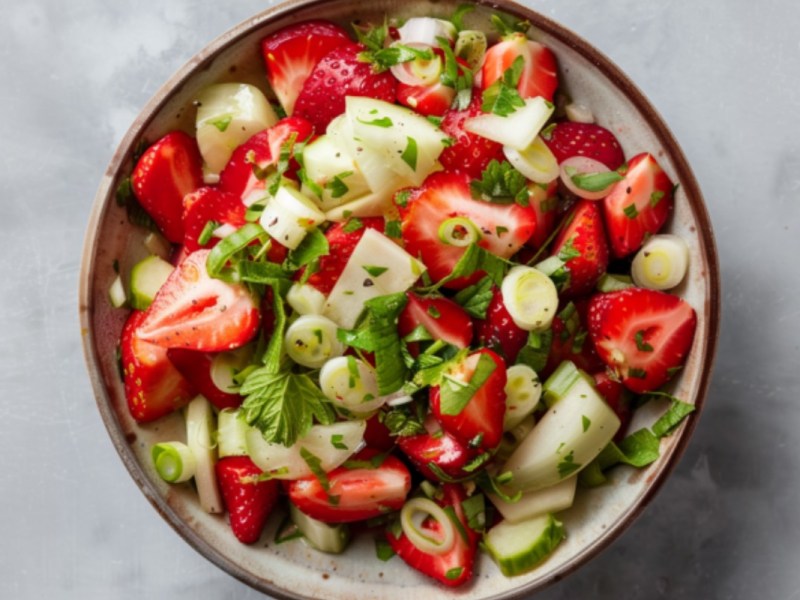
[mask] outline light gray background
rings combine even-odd
[[[152,93],[188,58],[218,34],[272,3],[263,1],[143,0],[123,3],[104,0],[4,0],[0,31],[0,276],[0,458],[0,598],[160,599],[257,598],[261,596],[213,566],[183,542],[147,503],[125,471],[103,429],[85,373],[77,322],[77,281],[83,232],[97,184],[121,136]],[[526,3],[576,30],[617,62],[649,96],[680,141],[704,190],[719,244],[724,286],[724,318],[719,357],[707,409],[680,467],[639,521],[602,556],[538,597],[548,600],[585,598],[670,599],[800,599],[799,391],[800,387],[798,229],[800,225],[800,4],[786,0],[663,1],[530,0]]]

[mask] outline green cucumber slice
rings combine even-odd
[[[151,255],[136,264],[131,271],[130,284],[130,303],[133,309],[145,310],[149,307],[157,293],[174,269],[170,263],[155,255]]]
[[[331,525],[312,518],[298,509],[294,504],[290,502],[290,517],[310,545],[319,551],[332,554],[340,554],[345,550],[350,539],[350,530],[346,524]]]
[[[529,572],[551,555],[565,537],[564,526],[549,513],[535,518],[515,523],[503,521],[488,531],[484,538],[485,547],[504,575],[511,577]]]

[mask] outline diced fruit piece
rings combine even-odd
[[[231,456],[247,456],[247,443],[246,436],[249,427],[241,416],[239,410],[221,410],[218,414],[218,427],[217,431],[218,453],[220,459]]]
[[[439,38],[443,38],[450,42],[456,37],[456,28],[451,21],[429,17],[412,17],[405,21],[403,25],[397,29],[397,38],[404,44],[423,44],[429,46],[435,46]]]
[[[350,530],[346,524],[331,525],[322,521],[312,518],[301,511],[290,501],[289,506],[291,518],[308,543],[316,550],[331,554],[340,554],[345,550],[350,539]]]
[[[327,299],[323,313],[342,328],[350,329],[354,326],[366,302],[371,298],[406,291],[416,282],[425,270],[425,266],[415,258],[384,235],[374,229],[366,228]]]
[[[680,237],[673,234],[659,234],[648,239],[633,259],[631,267],[631,274],[634,282],[640,287],[658,290],[669,290],[679,285],[684,278],[688,269],[689,261],[689,250],[685,241]]]
[[[464,173],[473,179],[479,179],[483,171],[492,160],[503,161],[503,149],[501,144],[490,140],[465,130],[465,124],[468,119],[482,114],[481,107],[482,102],[481,97],[477,90],[473,90],[473,96],[469,106],[464,110],[450,110],[445,113],[440,126],[443,132],[449,136],[455,142],[450,146],[444,149],[439,158],[445,169]]]
[[[477,341],[481,345],[493,350],[503,356],[507,364],[511,364],[515,362],[520,351],[526,343],[528,336],[528,331],[520,328],[515,324],[504,303],[500,289],[496,288],[487,309],[486,319],[476,322]]]
[[[232,531],[239,541],[245,544],[255,543],[260,537],[267,520],[278,499],[279,485],[276,480],[261,480],[262,471],[246,456],[232,456],[220,459],[216,466],[216,470],[226,509],[229,514]]]
[[[127,304],[128,300],[122,281],[122,277],[118,274],[114,279],[108,293],[111,305],[115,308],[121,308]]]
[[[313,20],[290,25],[263,39],[261,43],[261,49],[270,85],[287,114],[291,115],[294,111],[294,104],[305,82],[319,61],[332,50],[340,46],[350,44],[350,38],[342,28],[328,21]]]
[[[256,133],[274,125],[278,119],[274,111],[262,92],[254,86],[241,83],[220,83],[206,87],[197,96],[195,100],[198,107],[196,120],[198,145],[205,164],[206,174],[217,175],[227,164],[234,150]]]
[[[223,237],[226,231],[246,225],[245,215],[246,209],[239,196],[224,192],[214,187],[204,187],[184,197],[184,228],[185,232],[184,245],[189,253],[198,249],[213,247]],[[200,239],[204,237],[209,239]]]
[[[580,374],[566,390],[560,398],[542,417],[531,432],[499,470],[500,473],[510,472],[513,478],[508,485],[512,490],[531,491],[549,487],[578,472],[595,458],[613,438],[620,426],[619,419],[595,389],[593,379],[581,371]]]
[[[428,553],[415,546],[405,533],[387,530],[387,540],[396,554],[410,566],[424,574],[437,580],[447,586],[454,587],[464,584],[472,578],[474,563],[479,536],[469,525],[461,503],[468,498],[461,484],[444,484],[441,499],[435,500],[442,508],[453,510],[460,525],[454,536],[453,544],[449,551],[441,554]],[[442,526],[436,519],[425,519],[419,528],[420,534],[434,540],[440,539]],[[453,526],[448,517],[447,523]],[[463,529],[464,537],[460,533]]]
[[[142,340],[135,334],[145,316],[145,312],[133,311],[123,327],[120,344],[125,393],[131,416],[138,422],[143,423],[156,420],[186,405],[195,396],[190,384],[168,359],[166,349]]]
[[[431,410],[445,431],[449,433],[462,443],[475,448],[490,450],[498,445],[502,436],[505,405],[506,368],[502,358],[490,350],[483,349],[474,352],[450,369],[443,379],[441,385],[430,387],[430,404]]]
[[[290,249],[297,248],[310,230],[325,221],[325,215],[316,206],[313,201],[298,191],[285,185],[281,185],[276,195],[269,200],[260,218],[260,222],[269,235],[282,245]]]
[[[545,142],[549,147],[559,163],[573,156],[583,156],[597,160],[605,165],[609,170],[616,170],[626,161],[619,142],[611,131],[599,125],[591,123],[578,123],[565,121],[559,123],[543,137]]]
[[[500,523],[487,532],[484,538],[485,547],[504,575],[511,577],[527,573],[548,558],[566,536],[563,525],[550,514],[546,514],[524,521],[513,523],[506,521]]]
[[[506,370],[507,382],[505,387],[506,403],[503,426],[504,431],[511,430],[530,414],[534,411],[539,402],[542,388],[536,373],[531,367],[521,364],[511,366]]]
[[[570,477],[550,487],[534,491],[523,493],[517,502],[509,502],[494,494],[489,494],[488,497],[503,517],[509,523],[514,523],[524,521],[550,513],[557,513],[572,507],[577,487],[577,477]]]
[[[216,386],[211,376],[211,372],[213,361],[213,355],[205,352],[200,352],[178,348],[172,348],[167,351],[168,358],[190,383],[196,391],[205,397],[219,410],[238,407],[242,402],[243,398],[237,393],[232,393]]]
[[[518,91],[523,98],[533,98],[539,96],[548,101],[552,101],[558,84],[557,63],[554,54],[548,48],[541,44],[527,39],[523,33],[516,32],[509,35],[488,49],[481,70],[481,85],[484,90],[503,77],[504,73],[511,67],[517,57],[522,56],[524,65],[517,87]]]
[[[175,269],[171,264],[155,255],[152,255],[135,264],[131,271],[130,286],[130,299],[131,307],[137,310],[145,310],[149,307],[157,293]]]
[[[408,302],[399,317],[398,326],[398,332],[401,337],[409,336],[417,327],[423,326],[431,336],[433,340],[441,340],[460,348],[467,348],[472,340],[473,326],[471,318],[460,306],[453,301],[443,297],[422,297],[410,292],[407,294]]]
[[[479,30],[460,30],[458,34],[454,48],[454,53],[457,58],[464,60],[468,67],[474,71],[479,68],[482,64],[487,47],[487,41],[486,34]]]
[[[379,392],[376,374],[372,367],[360,359],[350,356],[340,356],[329,360],[323,365],[320,373],[320,389],[330,399],[332,403],[356,415],[365,415],[377,409],[384,403],[384,399],[379,396]]]
[[[567,280],[560,290],[565,297],[575,297],[585,295],[592,291],[608,266],[609,254],[601,210],[597,203],[582,199],[565,218],[567,224],[561,231],[554,241],[552,255],[561,259],[568,274]]]
[[[201,395],[197,395],[188,405],[186,411],[186,433],[187,445],[195,457],[196,467],[194,479],[197,490],[199,503],[202,509],[209,513],[221,513],[223,509],[223,500],[221,496],[215,469],[217,461],[217,452],[213,434],[216,430],[216,420],[212,405]]]
[[[284,345],[287,355],[298,364],[311,368],[319,368],[331,358],[341,356],[345,349],[343,345],[337,338],[337,326],[333,321],[321,315],[304,315],[293,321],[286,331]]]
[[[158,293],[137,330],[137,336],[142,340],[167,348],[181,348],[211,352],[229,350],[244,345],[257,334],[259,322],[259,312],[255,300],[243,285],[227,283],[209,276],[206,267],[206,261],[210,250],[198,250],[183,260],[169,277]]]
[[[471,449],[443,430],[434,417],[430,414],[426,419],[424,425],[426,432],[409,436],[397,436],[397,445],[424,477],[432,481],[440,482],[439,471],[451,478],[457,479],[470,475],[464,468],[473,459],[477,457],[478,451]],[[430,467],[431,463],[437,467],[435,471]]]
[[[343,113],[345,109],[345,97],[350,96],[363,96],[384,100],[391,103],[395,101],[396,79],[388,72],[376,73],[370,63],[361,61],[358,56],[366,49],[359,44],[348,44],[333,49],[320,60],[304,83],[295,103],[294,113],[309,120],[319,131],[324,130],[333,118]]]
[[[629,289],[593,296],[589,306],[588,330],[600,357],[617,375],[628,389],[639,394],[657,389],[669,380],[672,374],[682,366],[693,340],[697,321],[695,310],[681,298],[663,292],[638,288]]]
[[[473,199],[470,190],[470,178],[465,174],[444,172],[430,175],[421,187],[414,189],[399,205],[402,221],[402,235],[407,251],[414,256],[418,256],[426,266],[433,281],[439,281],[450,274],[465,251],[465,247],[446,243],[440,236],[440,230],[447,221],[457,218],[466,218],[473,224],[480,237],[477,245],[502,258],[509,258],[521,248],[535,229],[535,212],[529,207],[523,207],[515,203],[504,205],[491,203]],[[459,289],[479,279],[481,275],[477,272],[473,277],[456,279],[447,283],[446,287]]]
[[[182,216],[183,212],[183,197],[202,186],[202,160],[195,139],[181,131],[174,131],[164,136],[146,150],[137,163],[131,178],[134,192],[139,202],[156,223],[163,234],[171,243],[182,243],[184,237]]]
[[[541,97],[535,97],[524,100],[524,105],[506,116],[495,114],[480,114],[465,121],[464,126],[466,131],[496,142],[506,147],[519,151],[524,151],[530,147],[554,111],[554,106]]]
[[[529,331],[540,332],[549,328],[555,316],[558,306],[558,294],[554,283],[549,277],[536,268],[519,265],[512,268],[502,281],[501,290],[503,302],[517,327]]]
[[[431,116],[443,116],[450,107],[455,96],[455,89],[438,81],[431,85],[410,85],[399,83],[397,89],[397,98],[398,102],[414,110],[421,115]]]
[[[366,520],[401,508],[411,487],[411,476],[406,466],[394,456],[381,456],[373,449],[365,449],[341,466],[327,473],[327,486],[315,476],[294,480],[288,486],[288,499],[304,513],[326,523],[340,523]]]
[[[316,201],[324,212],[333,208],[356,199],[368,193],[370,189],[365,178],[356,165],[348,149],[333,136],[323,135],[311,142],[303,151],[303,160],[306,178],[321,188],[321,197],[316,197],[313,191],[305,183],[302,192]]]

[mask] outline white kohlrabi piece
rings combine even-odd
[[[198,395],[188,405],[186,411],[186,421],[187,445],[195,458],[196,466],[194,476],[201,508],[208,513],[218,513],[223,512],[224,508],[216,477],[215,466],[217,459],[216,445],[213,440],[213,433],[216,429],[216,421],[212,406],[204,396]]]
[[[225,409],[219,412],[218,417],[217,441],[219,457],[222,458],[229,456],[243,456],[247,455],[247,446],[246,435],[249,427],[240,416],[240,410]]]
[[[206,173],[211,175],[218,174],[226,165],[234,150],[253,135],[274,125],[278,119],[273,109],[262,92],[254,86],[242,83],[224,83],[207,86],[197,96],[196,136],[199,149],[206,165]]]
[[[554,105],[538,95],[537,97],[525,99],[525,106],[518,108],[512,113],[506,116],[495,114],[482,114],[466,120],[464,124],[465,130],[488,139],[517,150],[523,150],[532,144],[536,137],[552,115],[554,110]]]
[[[314,287],[308,284],[304,284],[295,282],[290,288],[286,296],[286,300],[295,312],[301,315],[321,314],[325,301],[325,295]]]
[[[371,192],[357,199],[328,210],[325,214],[328,221],[341,222],[346,221],[352,217],[376,217],[385,216],[392,212],[393,206],[392,199],[396,190],[391,190],[391,193],[381,192]]]
[[[504,146],[503,151],[506,158],[512,166],[533,182],[543,184],[548,184],[557,178],[560,172],[557,160],[550,149],[538,135],[530,146],[522,150],[517,150],[508,146]]]
[[[260,218],[260,223],[270,236],[287,248],[296,249],[310,230],[325,221],[325,216],[311,200],[295,189],[281,185],[276,195],[269,200]]]
[[[360,197],[371,191],[366,180],[359,170],[346,146],[337,144],[333,137],[328,135],[323,135],[312,142],[303,150],[303,163],[306,177],[320,187],[323,193],[319,199],[308,186],[304,185],[301,190],[304,194],[316,202],[321,210],[325,211]]]
[[[660,234],[649,238],[635,256],[632,263],[631,274],[634,282],[640,287],[657,290],[668,290],[678,286],[685,277],[689,264],[689,249],[685,241],[679,236],[672,234]]]
[[[508,522],[519,522],[548,513],[556,513],[571,507],[574,500],[577,484],[577,476],[573,476],[553,485],[539,490],[523,493],[520,499],[516,502],[509,502],[492,493],[488,494],[489,499]]]
[[[424,265],[384,235],[368,227],[363,234],[335,285],[328,297],[323,312],[328,317],[343,328],[349,329],[354,326],[367,300],[380,296],[405,291],[413,285],[425,270]]]
[[[556,314],[558,306],[558,295],[556,287],[549,277],[537,269],[521,265],[512,268],[504,278],[501,285],[501,291],[503,302],[516,325],[524,330],[539,332],[549,328]]]
[[[330,425],[315,425],[291,447],[286,447],[280,444],[267,442],[260,431],[252,426],[247,432],[247,444],[248,454],[255,464],[266,473],[277,479],[291,480],[310,476],[314,474],[300,452],[302,448],[320,459],[320,467],[323,471],[328,472],[341,465],[353,454],[363,447],[363,438],[367,423],[362,420],[341,421]]]
[[[438,47],[438,38],[442,37],[451,42],[455,39],[457,32],[456,27],[449,21],[428,17],[414,17],[407,20],[397,31],[400,42],[406,45],[421,44],[430,47]]]
[[[345,349],[343,345],[337,338],[337,325],[329,319],[320,315],[309,314],[301,316],[288,327],[285,336],[285,346],[287,355],[298,364],[311,368],[319,368],[330,358],[342,355]]]
[[[330,399],[332,403],[343,408],[357,416],[366,415],[379,408],[383,405],[385,398],[380,397],[376,374],[373,368],[360,359],[350,356],[340,356],[329,360],[324,364],[320,372],[320,389]]]
[[[511,430],[521,423],[537,407],[541,394],[541,384],[535,371],[529,366],[521,364],[511,366],[507,370],[507,379],[505,388],[506,400],[506,407],[504,416],[503,431]]]

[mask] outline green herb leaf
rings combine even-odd
[[[632,204],[625,206],[623,209],[624,214],[630,219],[635,219],[639,214],[636,206],[633,202]]]
[[[578,258],[583,254],[574,247],[575,236],[569,238],[564,244],[559,251],[557,255],[559,259],[565,263],[572,258]]]
[[[297,132],[292,132],[287,140],[281,144],[279,154],[279,159],[276,166],[276,173],[273,181],[268,189],[269,193],[273,196],[277,194],[282,181],[283,175],[288,169],[294,146],[297,139]]]
[[[343,232],[348,233],[352,233],[359,230],[364,227],[363,221],[357,217],[351,217],[345,224],[342,229]]]
[[[367,265],[362,265],[362,268],[371,276],[376,278],[388,271],[388,267],[381,266]]]
[[[357,38],[360,43],[367,47],[368,50],[375,51],[379,50],[383,48],[388,34],[388,23],[385,19],[383,24],[378,26],[359,26],[355,24],[352,25]]]
[[[583,415],[582,416],[582,428],[584,433],[588,431],[591,425],[591,421],[587,416]]]
[[[635,334],[634,338],[638,350],[644,352],[653,352],[654,349],[652,345],[651,345],[645,341],[644,336],[646,332],[643,330],[638,330]]]
[[[657,190],[651,194],[649,202],[651,207],[655,207],[662,200],[665,195],[663,191]]]
[[[291,271],[295,271],[307,265],[320,257],[330,253],[330,249],[327,238],[319,229],[315,228],[308,232],[299,245],[294,250],[290,250],[284,262],[284,269]]]
[[[377,118],[370,121],[366,121],[362,119],[356,119],[361,123],[366,124],[364,125],[374,126],[382,128],[388,128],[393,126],[393,121],[388,117],[380,117],[382,118]]]
[[[527,180],[523,174],[518,171],[507,161],[498,161],[493,158],[482,173],[481,179],[471,181],[470,188],[474,198],[501,204],[509,204],[515,201],[524,206],[528,205],[530,193],[527,186]]]
[[[581,467],[581,464],[574,462],[574,451],[570,451],[558,464],[557,467],[560,478],[563,479],[567,477],[576,471]]]
[[[474,317],[480,319],[485,319],[488,307],[494,295],[494,283],[490,276],[485,276],[477,283],[461,290],[452,298],[469,314]]]
[[[218,221],[210,220],[206,222],[206,223],[203,229],[197,239],[197,245],[204,246],[210,242],[214,232],[221,225]]]
[[[210,276],[216,278],[231,282],[239,281],[238,270],[233,266],[229,266],[229,263],[237,263],[235,256],[250,245],[253,241],[258,240],[266,242],[270,237],[258,223],[248,223],[219,242],[209,253],[206,263],[206,268]]]
[[[380,560],[385,562],[391,559],[395,554],[394,550],[387,540],[383,537],[376,537],[375,540],[375,545],[376,557]]]
[[[423,433],[426,431],[421,421],[417,416],[413,414],[407,406],[400,406],[392,409],[382,414],[382,423],[388,428],[391,435],[404,437]]]
[[[662,438],[670,434],[689,414],[693,413],[696,409],[694,405],[683,401],[668,394],[664,394],[659,392],[649,392],[646,396],[664,395],[671,398],[672,402],[670,407],[665,414],[660,417],[652,427],[652,431],[658,438]]]
[[[233,119],[233,114],[225,114],[213,119],[204,122],[213,126],[221,132],[225,132],[229,126]]]
[[[397,220],[390,220],[385,222],[385,235],[391,238],[398,239],[402,237],[402,233],[401,222]]]
[[[334,448],[342,450],[348,450],[347,445],[343,442],[344,436],[341,434],[333,434],[331,437],[331,444]]]
[[[506,37],[515,33],[526,33],[532,24],[528,20],[515,20],[510,23],[507,22],[497,14],[493,14],[491,17],[491,25],[502,37]]]
[[[393,66],[414,60],[429,61],[434,59],[434,54],[430,49],[423,50],[400,44],[394,44],[390,46],[361,53],[358,58],[363,61],[372,63],[374,72],[382,72]]]
[[[478,390],[488,379],[495,370],[497,365],[488,354],[482,353],[471,377],[468,382],[461,382],[445,374],[440,387],[440,412],[445,415],[457,415],[461,413]]]
[[[461,502],[462,509],[467,522],[468,527],[474,531],[480,532],[484,530],[486,525],[486,513],[485,498],[483,494],[478,493],[473,495]]]
[[[471,4],[460,4],[456,9],[452,16],[450,18],[451,23],[455,26],[457,31],[461,31],[465,28],[463,23],[463,19],[465,15],[474,10],[475,6]]]
[[[418,154],[417,147],[417,143],[415,139],[411,137],[407,137],[407,145],[402,154],[401,153],[401,158],[412,170],[416,171]]]
[[[553,335],[552,330],[548,330],[540,333],[534,332],[530,332],[525,346],[518,353],[516,364],[524,364],[530,367],[538,373],[544,369],[547,363],[549,353]]]
[[[519,108],[524,107],[525,103],[517,90],[518,84],[526,62],[522,56],[517,56],[510,67],[504,71],[503,75],[483,91],[482,111],[486,113],[492,113],[502,116],[507,116],[515,112]]]
[[[571,181],[580,189],[591,192],[598,192],[604,190],[611,185],[623,179],[622,175],[614,171],[609,171],[598,173],[578,173],[570,176]]]
[[[630,377],[640,379],[646,379],[647,375],[647,371],[643,369],[639,368],[629,367],[627,375]]]
[[[353,174],[353,171],[346,171],[336,175],[329,181],[325,185],[325,189],[329,190],[331,194],[331,198],[337,199],[342,197],[349,191],[349,187],[342,181]]]
[[[454,580],[459,578],[463,572],[464,568],[459,566],[460,567],[454,567],[450,569],[445,573],[445,577],[450,580]]]

